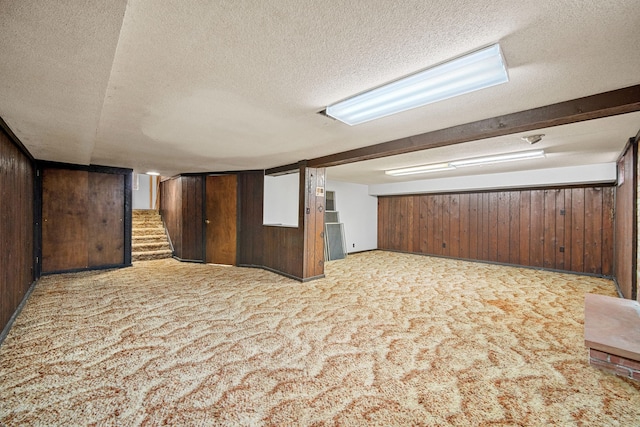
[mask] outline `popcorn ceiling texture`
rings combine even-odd
[[[635,425],[640,417],[640,384],[589,367],[589,354],[583,343],[584,296],[587,292],[615,296],[614,283],[605,279],[412,255],[375,251],[328,263],[324,279],[304,284],[262,270],[181,263],[171,259],[140,262],[126,269],[50,276],[42,278],[0,350],[0,425],[380,425]]]
[[[0,42],[0,115],[37,159],[135,168],[139,172],[154,169],[169,177],[177,173],[264,169],[373,144],[639,84],[640,55],[635,54],[640,41],[637,25],[637,0],[617,0],[614,6],[597,0],[518,2],[503,0],[406,0],[399,2],[385,0],[317,1],[283,0],[204,1],[200,0],[89,0],[79,1],[1,0]],[[331,103],[496,42],[501,44],[509,69],[509,83],[352,128],[316,114]],[[562,150],[561,164],[554,167],[615,161],[617,151],[610,146],[625,143],[628,133],[619,141],[617,125],[598,126],[605,134],[594,153],[585,148],[584,140]],[[487,154],[487,143],[458,150],[455,158]],[[513,147],[522,142],[516,137],[489,147],[499,153],[503,144]],[[549,131],[546,142],[554,140]]]

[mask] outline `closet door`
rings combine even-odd
[[[73,269],[85,268],[89,266],[88,246],[89,238],[88,216],[89,172],[85,171],[50,168],[45,168],[42,173],[42,269],[42,273]]]
[[[236,265],[237,251],[237,175],[221,175],[219,176],[207,176],[206,181],[206,263]]]

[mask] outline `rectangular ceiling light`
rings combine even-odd
[[[537,158],[540,158],[545,156],[544,150],[533,150],[531,151],[527,151],[482,157],[460,160],[450,162],[450,165],[457,167],[463,167],[481,165],[500,163],[504,162]]]
[[[505,162],[538,158],[545,157],[545,150],[534,150],[528,151],[489,156],[458,160],[445,163],[441,163],[417,166],[398,169],[386,170],[385,174],[393,176],[398,176],[442,171],[456,169],[457,167],[478,166]]]
[[[421,106],[503,83],[508,82],[508,75],[505,62],[498,43],[488,47],[457,58],[409,76],[329,106],[326,109],[326,114],[349,125],[355,125]]]
[[[440,163],[438,164],[434,164],[412,167],[397,169],[389,170],[385,171],[386,174],[394,176],[398,176],[415,174],[448,170],[454,169],[456,168],[448,163]]]

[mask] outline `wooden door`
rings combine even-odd
[[[95,266],[116,265],[124,263],[124,248],[125,244],[124,231],[124,190],[125,176],[120,174],[114,174],[90,172],[89,179],[88,236],[89,240],[88,247],[89,252],[88,259],[89,266]]]
[[[88,251],[89,232],[88,201],[89,173],[85,171],[47,168],[43,170],[42,187],[42,273],[62,270],[88,268],[89,264]]]
[[[206,180],[206,263],[235,265],[237,252],[237,175],[221,175],[219,176],[208,176]]]

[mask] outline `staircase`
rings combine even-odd
[[[133,210],[132,223],[132,261],[139,261],[169,258],[173,255],[167,238],[161,217],[157,210]]]

